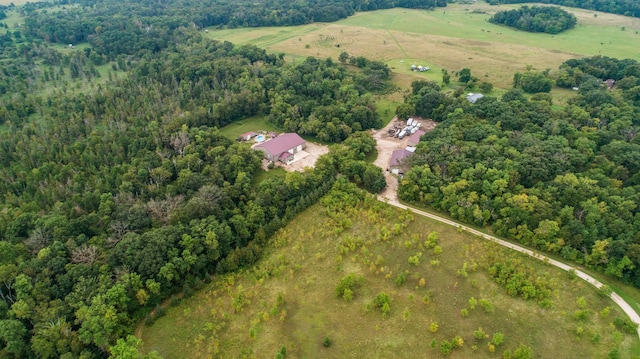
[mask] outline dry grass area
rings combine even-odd
[[[268,50],[287,54],[290,61],[295,62],[308,56],[337,58],[341,51],[346,51],[353,56],[362,56],[387,62],[394,71],[397,84],[403,88],[416,79],[425,78],[441,82],[441,69],[456,71],[466,67],[471,68],[473,74],[481,80],[491,82],[498,88],[507,89],[511,86],[514,72],[524,71],[528,66],[538,70],[557,69],[560,64],[570,58],[602,54],[613,57],[640,59],[640,51],[637,45],[640,41],[640,19],[572,8],[566,8],[579,18],[578,27],[557,35],[529,33],[491,24],[486,21],[496,11],[512,8],[519,5],[489,6],[482,0],[473,5],[462,5],[450,4],[447,8],[431,11],[396,9],[360,13],[339,22],[327,24],[321,23],[292,27],[222,30],[210,31],[206,36],[239,43],[250,43]],[[425,73],[412,73],[409,67],[413,63],[431,66],[432,70]]]
[[[337,58],[342,50],[354,55],[385,61],[397,72],[396,78],[400,87],[405,87],[417,78],[428,78],[441,82],[441,69],[457,70],[467,67],[472,68],[474,74],[482,80],[492,82],[495,86],[504,88],[510,86],[515,72],[524,71],[528,64],[538,69],[556,68],[563,62],[578,55],[554,50],[534,48],[527,46],[506,43],[472,40],[433,35],[382,30],[340,25],[328,25],[320,31],[311,32],[294,39],[289,39],[271,46],[270,50],[277,52],[294,53],[303,56],[316,56]],[[409,68],[414,61],[428,65],[433,69],[428,73],[415,74],[410,72]],[[324,39],[330,37],[336,38],[329,43]],[[341,44],[339,49],[333,44]],[[305,44],[312,45],[306,49]],[[422,61],[413,59],[429,59]]]
[[[510,253],[453,228],[395,209],[371,198],[344,211],[327,212],[327,208],[316,204],[271,238],[265,254],[257,264],[238,273],[220,276],[193,297],[172,308],[151,327],[144,327],[139,332],[145,344],[144,351],[156,350],[166,358],[272,358],[284,345],[287,358],[382,358],[445,357],[440,354],[440,342],[460,336],[463,346],[453,349],[450,358],[501,358],[504,352],[525,343],[533,348],[536,358],[603,358],[614,348],[618,348],[623,358],[632,358],[631,352],[638,347],[638,337],[618,332],[611,322],[621,315],[611,301],[598,295],[588,284],[535,260]],[[510,296],[490,278],[484,266],[487,254],[497,252],[522,263],[553,288],[553,307],[543,308],[533,301]],[[348,275],[362,277],[360,285],[354,286],[352,301],[335,296],[340,279]],[[389,314],[383,314],[372,302],[381,291],[391,298]],[[504,333],[504,342],[491,353],[488,344],[495,332]],[[494,309],[486,311],[478,304],[473,310],[472,298],[489,303]],[[486,335],[476,338],[475,333],[480,327]],[[332,342],[330,348],[322,345],[326,337]],[[575,318],[579,311],[585,311],[583,320]],[[428,244],[434,236],[438,238],[435,243]]]

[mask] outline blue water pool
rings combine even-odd
[[[258,142],[263,142],[265,140],[265,136],[263,135],[257,135],[255,141]]]

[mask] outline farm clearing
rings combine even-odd
[[[625,358],[638,353],[639,343],[636,334],[624,334],[610,323],[624,316],[612,302],[582,280],[542,263],[483,241],[456,229],[391,207],[370,197],[356,206],[342,210],[331,209],[330,201],[313,206],[272,237],[263,257],[257,264],[238,273],[219,276],[192,297],[167,309],[166,316],[158,318],[153,325],[139,328],[145,351],[156,350],[165,357],[180,358],[218,357],[269,357],[284,346],[291,357],[351,358],[358,357],[409,357],[420,351],[431,357],[440,356],[440,343],[456,337],[462,339],[461,347],[453,349],[451,358],[491,358],[524,344],[534,348],[536,357],[560,357],[564,358],[603,357],[616,346]],[[510,296],[489,276],[488,265],[493,260],[515,263],[519,269],[535,275],[539,284],[552,288],[552,306],[543,306],[535,301]],[[352,286],[351,299],[335,295],[341,281],[351,274],[360,284]],[[372,303],[379,292],[390,296],[389,311],[385,315]],[[491,347],[491,338],[496,333],[504,333],[504,343]],[[323,346],[324,338],[330,338],[330,347]]]
[[[497,88],[510,89],[514,72],[524,71],[529,67],[539,70],[549,69],[554,70],[563,62],[571,58],[599,55],[621,58],[640,59],[640,51],[636,45],[640,40],[640,19],[572,8],[564,8],[578,16],[579,23],[575,28],[557,35],[528,33],[489,23],[487,19],[494,13],[514,6],[490,6],[481,0],[473,5],[449,4],[446,8],[429,11],[398,8],[358,13],[353,16],[335,23],[316,23],[302,26],[228,29],[220,30],[210,29],[206,36],[239,44],[252,44],[273,52],[286,54],[288,60],[295,63],[308,56],[337,58],[341,52],[346,51],[352,56],[363,56],[371,59],[385,61],[394,71],[399,86],[406,87],[416,79],[428,79],[441,82],[441,68],[454,72],[468,66],[480,80],[492,82]],[[420,73],[411,72],[410,65],[415,63],[431,66],[431,71]]]

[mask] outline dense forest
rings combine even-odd
[[[499,99],[487,96],[470,105],[463,96],[457,97],[440,93],[435,85],[418,84],[406,101],[408,105],[439,97],[442,101],[428,102],[434,119],[442,121],[435,130],[424,135],[413,158],[411,170],[402,179],[398,194],[402,199],[428,205],[448,213],[454,218],[479,226],[489,226],[497,234],[546,251],[555,252],[566,258],[640,286],[640,136],[640,89],[636,62],[631,60],[617,61],[600,57],[567,61],[562,68],[579,70],[595,80],[582,84],[577,96],[562,110],[553,110],[551,97],[546,94],[535,95],[528,100],[519,89],[510,90]],[[602,80],[617,75],[623,85],[609,90]]]
[[[216,127],[262,112],[276,122],[290,99],[303,99],[315,112],[306,114],[322,128],[340,129],[326,139],[343,140],[350,134],[380,123],[367,90],[367,78],[388,71],[383,64],[366,61],[374,67],[354,74],[331,60],[308,59],[295,66],[286,65],[281,57],[253,47],[204,40],[195,30],[185,28],[178,30],[183,41],[158,52],[142,52],[142,57],[113,62],[116,67],[127,68],[127,76],[95,84],[93,90],[48,93],[28,90],[3,97],[0,118],[5,130],[0,135],[0,207],[0,357],[106,357],[110,347],[163,299],[174,293],[188,294],[212,276],[254,262],[266,238],[327,191],[339,172],[370,190],[378,191],[385,186],[382,169],[364,162],[364,156],[376,146],[372,138],[357,134],[332,152],[311,171],[255,182],[261,157],[249,149],[222,136]],[[77,56],[90,62],[93,51],[75,51],[76,55],[64,56],[42,44],[13,45],[13,51],[25,51],[25,56],[34,56],[32,71],[44,71],[40,61],[50,52],[60,61]],[[287,121],[286,126],[303,126],[309,118],[298,116]],[[330,102],[340,97],[339,121]],[[9,87],[21,84],[8,79]],[[386,79],[373,82],[384,87]],[[16,76],[7,69],[5,78]]]
[[[553,4],[599,11],[635,17],[640,17],[640,3],[635,0],[541,0],[540,3],[547,4]],[[488,0],[489,3],[493,5],[504,4],[529,3],[529,0]]]
[[[523,6],[517,9],[501,11],[493,15],[488,21],[495,24],[500,24],[530,32],[542,32],[552,34],[557,34],[572,28],[576,25],[577,21],[575,16],[560,8],[552,6],[535,6],[531,7]]]
[[[350,72],[334,61],[309,58],[296,65],[285,64],[283,57],[254,47],[205,40],[197,31],[204,26],[230,27],[302,24],[317,21],[333,21],[361,11],[398,6],[427,9],[447,4],[440,0],[322,1],[192,1],[164,2],[103,0],[26,4],[18,9],[25,24],[0,34],[0,259],[0,358],[99,358],[109,356],[111,346],[163,300],[177,293],[186,296],[216,274],[255,262],[269,236],[328,191],[337,176],[343,176],[374,193],[385,187],[382,170],[364,160],[376,142],[360,131],[381,125],[370,93],[389,88],[390,70],[384,63],[353,57],[348,60],[359,68]],[[638,199],[640,151],[637,137],[640,75],[637,63],[597,57],[562,65],[569,82],[581,84],[579,96],[564,111],[553,111],[546,96],[527,100],[517,89],[498,99],[487,97],[472,106],[429,82],[415,83],[404,107],[442,122],[417,151],[415,163],[399,189],[404,199],[426,203],[471,223],[492,225],[497,233],[551,250],[640,285],[640,251]],[[312,170],[258,181],[260,155],[224,137],[217,128],[258,113],[275,125],[336,143]],[[62,53],[52,45],[86,42],[91,46]],[[600,86],[604,77],[619,80],[613,92]]]
[[[44,2],[33,5],[28,4],[20,9],[26,14],[25,31],[27,35],[50,42],[54,42],[66,44],[89,41],[95,51],[112,59],[119,54],[133,54],[139,51],[149,51],[156,52],[181,39],[173,36],[176,29],[193,26],[200,28],[211,26],[245,27],[298,25],[314,22],[331,22],[348,17],[356,12],[397,7],[431,9],[437,6],[446,6],[446,0],[315,0],[295,2],[284,0],[242,1],[218,0],[208,0],[204,1],[184,0],[168,3],[146,0],[129,1],[125,2],[114,0],[72,0],[63,2],[69,5],[62,11],[49,11],[42,9]]]

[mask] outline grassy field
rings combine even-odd
[[[238,121],[234,122],[220,129],[221,133],[226,137],[231,139],[235,139],[242,134],[253,131],[255,132],[260,131],[267,131],[280,132],[282,130],[267,122],[265,116],[254,116]]]
[[[220,30],[210,29],[206,36],[242,44],[249,43],[272,51],[285,53],[290,58],[301,58],[313,56],[337,58],[340,52],[347,51],[350,55],[367,57],[384,61],[398,74],[404,75],[398,79],[401,85],[414,79],[424,77],[440,81],[442,67],[454,72],[468,66],[479,80],[492,82],[496,87],[510,88],[514,72],[524,71],[529,64],[540,71],[549,68],[555,70],[565,59],[603,54],[611,57],[640,59],[640,49],[637,45],[640,41],[640,19],[569,8],[579,19],[579,24],[576,28],[557,35],[527,33],[486,22],[491,14],[514,6],[490,6],[480,1],[473,5],[462,5],[450,4],[447,8],[434,11],[395,9],[359,13],[347,19],[329,24],[315,24],[293,27],[278,27]],[[431,72],[415,74],[410,71],[410,64],[419,64],[432,67]]]
[[[497,358],[523,344],[532,347],[536,358],[604,358],[615,347],[624,359],[640,356],[640,343],[636,335],[624,334],[611,323],[623,316],[609,299],[598,295],[588,284],[541,262],[514,254],[447,226],[398,210],[371,199],[343,211],[330,210],[320,204],[310,208],[272,238],[264,256],[255,266],[239,273],[220,276],[193,297],[167,309],[165,316],[158,319],[153,326],[140,327],[138,334],[144,341],[144,351],[156,350],[166,358],[244,357],[257,358],[273,357],[284,345],[289,358],[351,358],[444,357],[440,352],[441,343],[459,336],[463,343],[451,352],[451,358]],[[510,296],[489,277],[487,266],[490,256],[497,253],[501,260],[518,262],[521,269],[551,287],[553,306],[544,308],[534,301]],[[336,287],[348,274],[360,279],[360,285],[352,286],[352,301],[336,297]],[[384,315],[373,300],[381,292],[390,296],[389,312]],[[490,352],[490,343],[495,332],[504,333],[504,343],[494,347],[495,353]],[[325,337],[332,343],[325,348]]]

